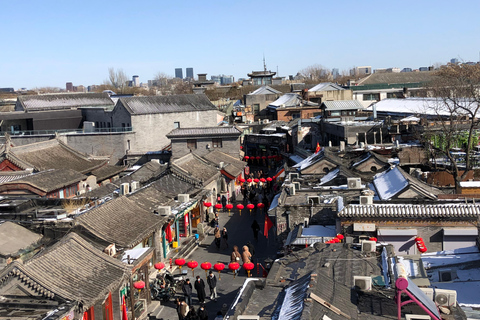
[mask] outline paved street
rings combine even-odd
[[[192,254],[187,260],[194,260],[199,263],[199,267],[195,271],[195,276],[200,275],[205,280],[207,297],[209,298],[209,291],[205,276],[205,272],[200,268],[200,264],[207,261],[213,264],[221,262],[227,265],[227,267],[221,274],[221,278],[217,284],[217,291],[219,298],[217,302],[208,300],[207,298],[206,307],[209,313],[209,319],[214,319],[218,311],[221,311],[224,304],[229,308],[238,290],[243,284],[246,277],[246,271],[242,269],[235,279],[233,273],[227,269],[233,245],[238,245],[240,253],[242,251],[241,247],[249,241],[251,241],[255,248],[254,263],[261,262],[268,257],[275,259],[277,250],[277,247],[274,240],[273,230],[270,230],[268,241],[263,235],[264,221],[265,216],[259,213],[255,216],[253,212],[251,216],[248,209],[243,209],[241,216],[235,208],[229,218],[227,212],[219,214],[219,225],[221,230],[225,226],[229,233],[229,248],[222,242],[222,248],[218,251],[213,241],[215,240],[212,234],[208,235],[202,243]],[[160,316],[167,320],[179,319],[173,302],[164,303],[164,307]],[[253,232],[250,226],[255,218],[261,227],[258,238],[258,243],[254,239]],[[194,288],[193,301],[194,307],[198,308],[199,305]],[[194,278],[190,269],[188,275],[192,282]],[[255,268],[252,276],[257,276],[257,268]],[[260,271],[259,278],[263,275],[260,267]],[[218,280],[218,273],[216,273],[217,278]]]

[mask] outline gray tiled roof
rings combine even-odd
[[[357,100],[339,100],[335,101],[326,101],[322,103],[322,106],[325,106],[326,110],[330,111],[335,110],[360,110],[364,109],[364,106]]]
[[[316,85],[307,91],[312,92],[333,91],[345,90],[345,89],[338,85],[330,82],[324,82],[326,83],[321,83]]]
[[[42,235],[33,232],[13,222],[6,221],[0,224],[0,255],[5,256],[13,255],[19,251],[33,245],[42,239]]]
[[[20,184],[25,184],[36,188],[46,193],[51,192],[56,190],[79,182],[87,178],[85,175],[73,170],[67,169],[50,169],[52,170],[43,171],[1,184],[0,187],[0,191],[9,190],[13,188],[11,187]]]
[[[199,157],[193,153],[190,153],[174,161],[171,165],[172,170],[174,173],[178,173],[182,175],[185,175],[203,183],[203,186],[207,184],[211,181],[217,178],[220,174],[216,167],[212,165],[205,160]]]
[[[52,298],[57,296],[65,300],[81,302],[86,309],[97,302],[103,301],[108,293],[119,287],[121,282],[128,277],[127,266],[97,249],[77,234],[70,233],[54,245],[23,264],[17,261],[11,264],[0,273],[0,283],[12,278],[20,278],[28,286],[41,295]]]
[[[120,98],[118,102],[124,106],[130,114],[144,114],[167,113],[182,112],[199,111],[218,110],[204,94],[184,94],[180,95],[151,96]]]
[[[283,93],[269,86],[263,86],[250,93],[247,95],[256,95],[273,94],[281,94]]]
[[[219,166],[222,161],[224,165],[223,171],[224,170],[229,174],[237,178],[243,171],[246,165],[246,162],[244,162],[220,151],[214,150],[203,156],[203,158],[213,163],[218,166]]]
[[[149,235],[155,230],[160,228],[164,220],[139,206],[135,201],[125,196],[120,197],[107,202],[100,206],[90,210],[79,216],[75,220],[75,224],[83,227],[100,239],[110,243],[115,243],[117,246],[125,248],[132,248]]]
[[[185,138],[194,137],[215,136],[219,136],[219,137],[228,135],[231,136],[231,135],[240,136],[242,132],[234,126],[219,126],[217,127],[211,127],[189,128],[178,128],[173,130],[167,134],[167,138],[171,139],[172,138]]]
[[[376,84],[392,84],[401,83],[399,84],[408,83],[420,83],[432,81],[434,76],[434,71],[424,71],[422,72],[412,72],[390,73],[374,73],[358,82],[358,86]]]
[[[383,204],[363,205],[351,204],[338,213],[338,217],[351,218],[361,217],[368,218],[458,218],[469,219],[473,218],[478,219],[480,216],[480,204],[456,204],[428,204],[424,205],[404,204]]]
[[[73,109],[89,107],[113,108],[114,104],[107,93],[80,93],[76,94],[59,94],[37,95],[18,96],[17,105],[16,109],[18,110],[22,109],[26,111],[59,110],[57,109]]]
[[[97,169],[91,170],[93,171],[89,172],[97,178],[97,183],[98,183],[106,179],[116,175],[125,170],[125,166],[119,166],[105,165]]]

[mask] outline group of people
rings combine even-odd
[[[252,262],[255,251],[253,244],[249,241],[247,244],[242,247],[242,253],[240,253],[238,246],[234,245],[233,250],[231,254],[231,262],[234,263],[234,262],[238,263],[242,262],[242,265]],[[237,274],[239,270],[234,270],[235,274]]]
[[[199,276],[197,276],[193,285],[191,284],[190,279],[186,279],[182,287],[182,291],[184,295],[184,299],[177,299],[177,312],[180,320],[208,320],[208,313],[205,308],[206,293],[205,288],[205,281]],[[210,271],[206,279],[210,294],[209,299],[216,302],[218,297],[217,292],[217,279],[213,271]],[[197,311],[193,307],[192,298],[193,288],[196,291],[200,306]]]

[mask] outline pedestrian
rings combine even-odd
[[[204,304],[201,304],[199,308],[197,313],[200,320],[208,320],[208,313],[206,309]]]
[[[241,255],[239,251],[238,246],[234,245],[233,250],[231,254],[231,262],[234,263],[240,263]],[[234,272],[236,275],[238,271],[236,270]]]
[[[207,278],[207,283],[209,287],[210,291],[210,300],[214,300],[217,301],[217,294],[216,290],[217,280],[215,275],[212,270],[211,272],[210,270],[209,275]]]
[[[205,211],[205,220],[208,225],[209,222],[209,213],[207,208]]]
[[[188,277],[182,287],[182,291],[184,294],[186,303],[190,306],[192,305],[192,297],[191,299],[192,291],[192,286]]]
[[[185,320],[189,311],[189,306],[183,298],[181,301],[180,299],[180,310],[179,314],[180,320]]]
[[[258,240],[258,232],[260,231],[260,227],[257,221],[255,220],[254,220],[251,226],[254,236],[254,238],[257,242]]]
[[[190,309],[187,315],[186,320],[198,320],[200,319],[197,314],[197,313],[194,308],[190,308]]]
[[[214,238],[215,244],[218,250],[220,250],[221,240],[221,234],[220,230],[218,226],[216,226],[214,230],[214,234],[215,240]]]
[[[249,240],[246,245],[248,248],[251,255],[251,256],[252,261],[255,254],[255,249],[253,245]]]
[[[204,303],[205,301],[206,294],[205,291],[205,284],[203,280],[199,277],[201,276],[197,276],[196,279],[194,286],[197,292],[197,296],[200,303]]]
[[[245,246],[243,246],[242,259],[243,264],[250,263],[251,261],[251,253],[250,253],[248,248],[245,244]]]
[[[221,203],[221,199],[220,194],[217,194],[217,202],[218,204]]]
[[[215,320],[222,320],[224,319],[223,315],[221,311],[219,311],[218,310],[217,315],[214,319]]]
[[[226,227],[224,227],[221,233],[222,235],[222,239],[223,239],[225,243],[227,248],[229,247],[228,242],[228,233]]]
[[[217,211],[215,214],[214,223],[216,228],[217,227],[219,226],[219,216]]]
[[[175,304],[177,313],[179,320],[183,320],[184,317],[182,316],[181,309],[182,306],[180,298],[176,298],[175,300]]]
[[[223,196],[222,194],[221,201],[223,209],[223,212],[226,212],[226,208],[225,208],[227,203],[227,199],[224,194]]]

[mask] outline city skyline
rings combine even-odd
[[[123,69],[128,76],[138,75],[141,82],[145,83],[160,72],[173,76],[176,67],[192,67],[197,72],[210,75],[231,74],[237,79],[246,77],[249,72],[263,70],[263,56],[268,69],[286,77],[312,65],[321,65],[330,70],[347,71],[356,66],[370,66],[374,69],[394,67],[416,69],[440,63],[444,64],[455,58],[461,61],[478,61],[480,52],[479,23],[474,23],[480,3],[476,1],[464,1],[460,7],[446,1],[403,2],[399,4],[376,1],[365,3],[346,1],[341,4],[300,1],[291,9],[288,1],[277,1],[227,3],[216,1],[201,3],[190,1],[172,4],[155,1],[144,1],[141,6],[131,6],[131,2],[121,1],[100,3],[91,1],[82,2],[81,6],[71,3],[25,1],[21,3],[3,1],[0,19],[4,32],[4,45],[0,58],[0,87],[29,88],[50,86],[64,88],[67,82],[85,86],[103,83],[108,77],[108,68]],[[196,34],[195,29],[203,23],[213,32]]]

